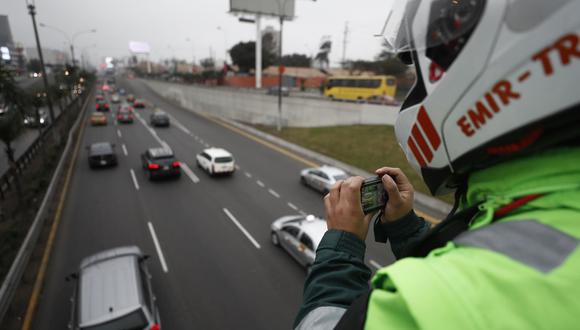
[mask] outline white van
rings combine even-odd
[[[208,148],[199,153],[196,157],[197,166],[207,172],[211,175],[223,174],[227,174],[232,175],[235,171],[235,161],[231,153],[230,153],[224,149],[218,148]]]

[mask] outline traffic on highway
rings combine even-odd
[[[97,1],[28,0],[3,4],[0,13],[0,219],[0,328],[11,330],[81,330],[298,329],[575,329],[580,308],[580,94],[580,0],[365,0],[360,1],[302,0]]]
[[[332,180],[343,179],[347,173],[298,156],[288,157],[265,141],[245,135],[227,124],[206,118],[168,102],[152,92],[141,82],[119,76],[110,91],[104,91],[100,83],[92,106],[88,107],[91,126],[85,126],[80,153],[62,223],[65,234],[56,242],[43,296],[40,300],[34,326],[40,330],[46,323],[58,328],[98,328],[98,324],[133,324],[150,328],[156,323],[166,329],[220,329],[237,328],[272,329],[284,324],[291,324],[301,300],[303,282],[313,261],[316,248],[326,230],[322,198],[333,181],[319,174],[318,170],[332,174]],[[367,263],[374,270],[394,260],[383,247],[369,239]],[[123,260],[135,257],[135,274],[116,273],[113,263],[113,256]],[[152,297],[153,304],[125,301],[125,295]],[[144,294],[131,290],[143,290],[140,281],[151,282],[151,293]],[[84,285],[82,279],[97,276],[104,278],[100,282]],[[76,317],[70,320],[70,308],[54,309],[55,304],[65,307],[72,302]],[[125,284],[121,297],[107,292]],[[127,276],[137,283],[134,289],[124,282]],[[121,102],[105,107],[113,97],[119,97]],[[136,118],[125,124],[122,113]],[[121,87],[131,93],[125,96],[118,95]],[[102,261],[102,270],[90,271]],[[99,301],[100,308],[90,304],[93,299]],[[223,318],[224,311],[229,311],[230,317]],[[143,102],[143,107],[135,106],[135,102]]]

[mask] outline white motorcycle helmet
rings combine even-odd
[[[552,146],[576,139],[580,136],[580,0],[396,0],[382,32],[393,52],[406,55],[408,64],[413,63],[416,69],[417,80],[402,107],[396,123],[396,136],[409,161],[421,175],[433,194],[448,193],[463,183],[468,174],[479,169]]]

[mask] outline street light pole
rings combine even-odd
[[[48,25],[41,22],[40,25],[42,27],[48,28],[58,32],[62,34],[65,38],[68,41],[71,55],[72,66],[74,67],[76,66],[76,62],[74,50],[74,44],[75,40],[79,35],[91,33],[96,33],[97,31],[96,29],[92,29],[78,32],[72,35],[72,38],[69,34],[62,30],[54,26]]]
[[[51,124],[53,124],[55,120],[55,117],[51,97],[49,91],[49,86],[43,56],[42,50],[39,38],[37,26],[35,17],[36,13],[34,4],[30,3],[29,2],[28,6],[29,13],[32,19],[33,27],[34,30],[38,53],[41,66],[43,81],[45,89],[47,100],[47,104],[49,109],[49,113],[51,120]]]
[[[282,44],[283,28],[284,16],[280,16],[280,24],[278,52],[278,58],[279,66],[278,71],[279,75],[278,88],[278,111],[277,130],[281,132],[282,126],[282,81],[283,77],[282,66],[283,65],[282,60]]]

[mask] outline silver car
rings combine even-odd
[[[296,216],[285,216],[274,221],[271,226],[271,238],[273,245],[282,247],[285,250],[297,261],[304,267],[309,268],[314,262],[316,254],[316,250],[323,236],[327,230],[326,221],[312,215],[304,216],[298,215]]]
[[[301,176],[300,180],[304,185],[309,186],[325,194],[329,192],[333,185],[340,180],[344,180],[349,177],[346,172],[338,168],[325,165],[317,168],[308,168],[301,171]]]
[[[107,250],[83,259],[81,263],[79,272],[68,276],[67,280],[73,279],[77,282],[72,299],[73,307],[69,329],[79,330],[86,329],[104,329],[111,330],[134,329],[161,329],[159,314],[151,284],[151,276],[146,265],[147,256],[136,246],[129,246]]]

